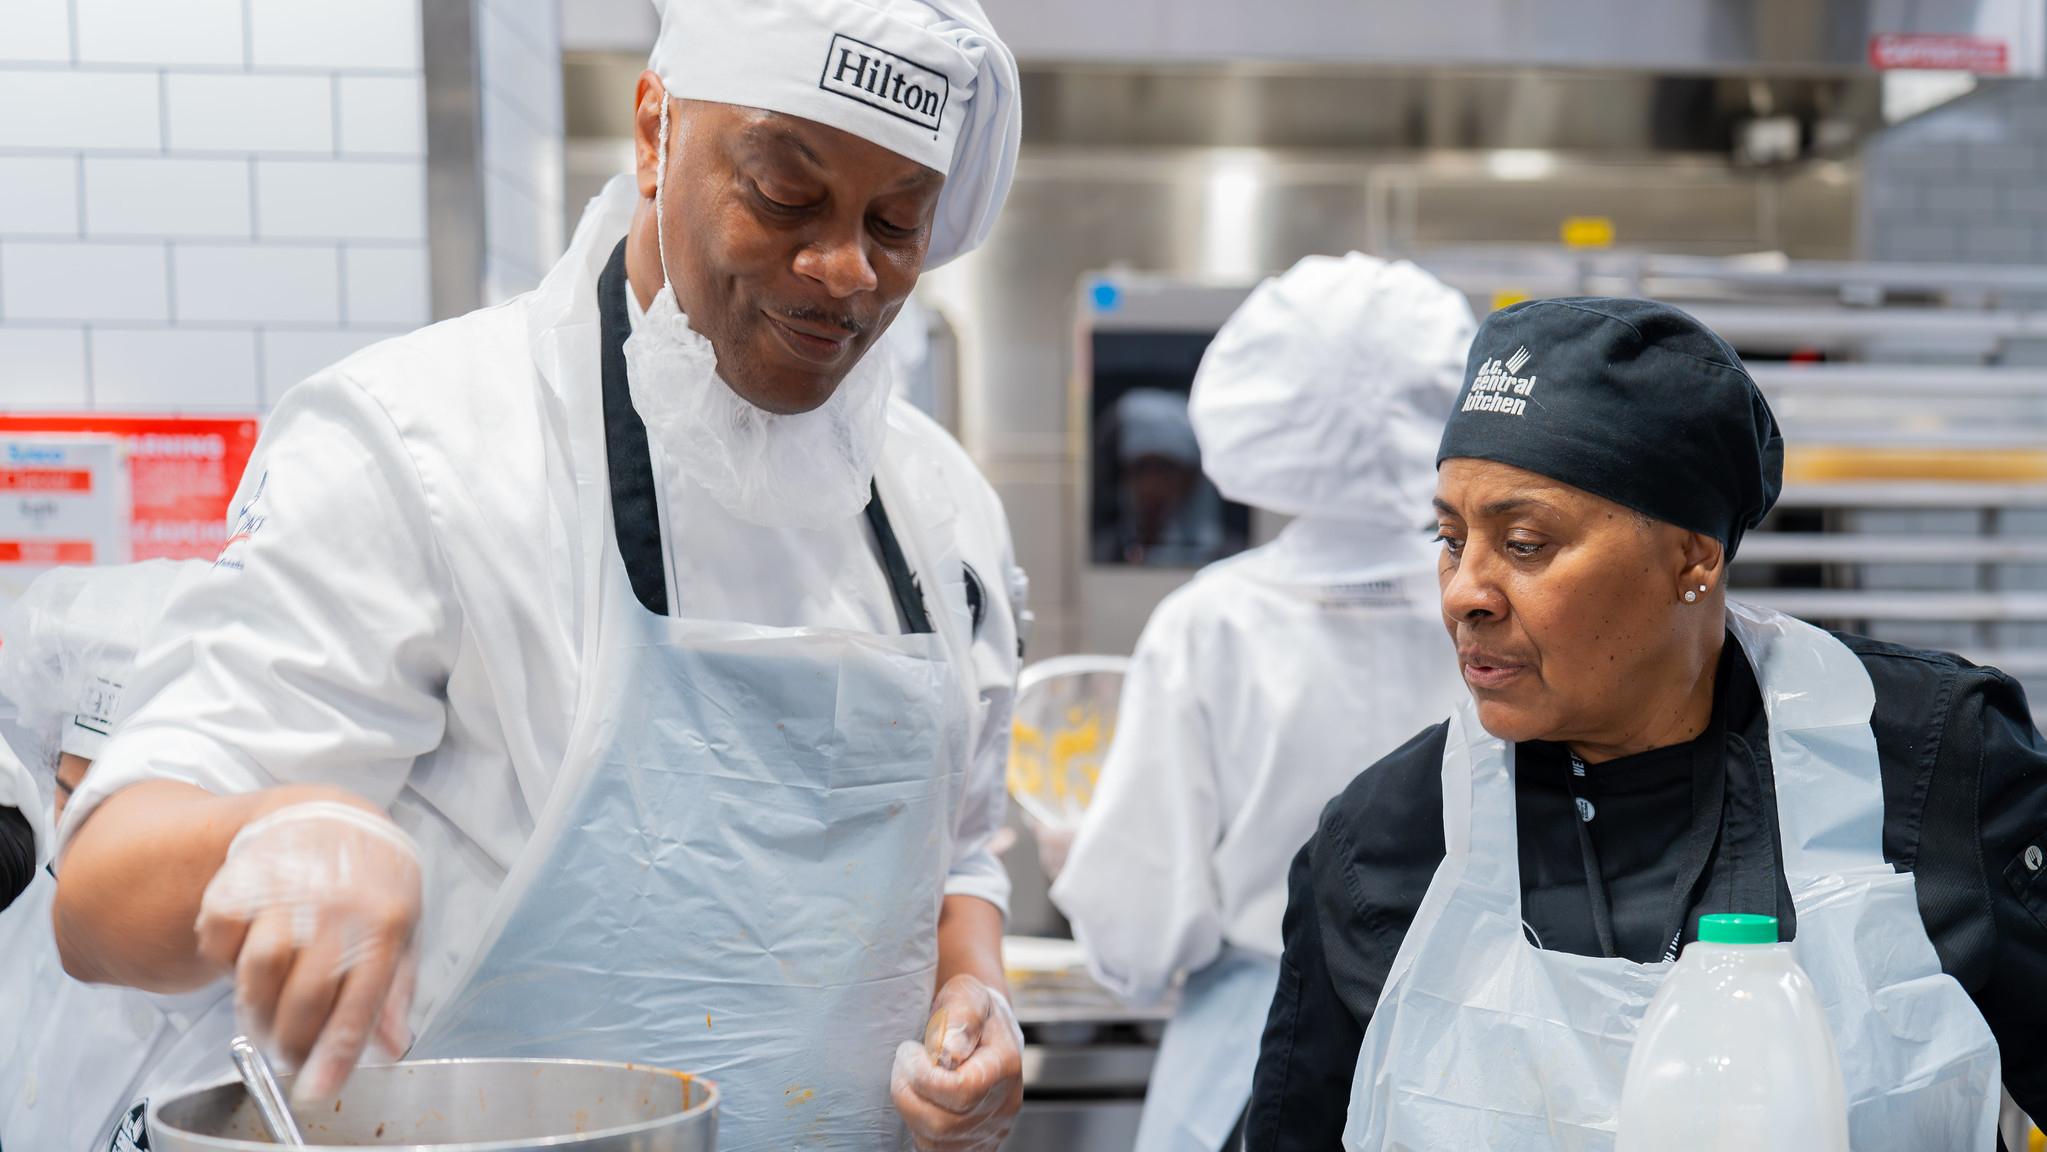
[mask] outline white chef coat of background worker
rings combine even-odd
[[[1260,1035],[1277,976],[1288,866],[1325,804],[1359,771],[1453,708],[1463,689],[1440,620],[1430,532],[1435,450],[1460,381],[1475,322],[1463,297],[1411,264],[1357,254],[1309,257],[1259,286],[1216,335],[1196,374],[1189,408],[1207,473],[1227,498],[1295,517],[1272,543],[1209,566],[1160,604],[1139,638],[1121,696],[1116,733],[1093,799],[1051,892],[1100,982],[1135,1002],[1156,1000],[1180,972],[1190,973],[1151,1082],[1138,1143],[1139,1152],[1220,1148],[1249,1098]]]
[[[406,1021],[414,1034],[447,996],[476,947],[496,894],[545,808],[577,718],[593,620],[589,570],[593,519],[605,517],[605,460],[578,450],[578,431],[601,421],[597,277],[644,203],[638,183],[619,176],[590,204],[566,255],[534,293],[367,349],[288,392],[269,421],[234,500],[230,540],[211,572],[168,605],[166,630],[180,638],[150,652],[136,675],[134,712],[66,813],[60,837],[68,849],[97,807],[124,788],[150,781],[180,781],[224,797],[297,782],[339,786],[383,809],[415,846],[423,898],[413,945],[417,986]],[[672,97],[784,110],[912,157],[932,156],[944,173],[925,268],[972,249],[992,226],[1014,168],[1018,132],[1014,64],[972,0],[669,0],[656,57]],[[1023,585],[1000,501],[958,445],[926,416],[887,396],[886,357],[871,350],[819,412],[875,473],[911,475],[916,498],[887,505],[903,535],[942,536],[978,580],[982,600],[960,674],[975,701],[943,892],[1006,908],[1009,881],[988,845],[1005,812],[1004,777]],[[867,475],[850,510],[804,528],[765,524],[703,482],[655,413],[646,412],[672,616],[895,635],[904,629],[865,508]],[[840,25],[944,48],[968,69],[953,91],[942,137],[818,85],[816,61]],[[969,575],[960,570],[916,573],[933,615],[967,616]],[[801,78],[775,56],[793,43],[803,48]],[[833,409],[879,397],[871,421]]]
[[[155,1074],[189,1077],[195,1051],[202,1065],[229,1037],[192,1028],[226,992],[217,986],[182,996],[161,996],[121,986],[83,983],[65,974],[51,929],[54,877],[39,869],[27,891],[0,915],[0,1034],[10,1042],[0,1048],[0,1147],[31,1150],[101,1147],[130,1105],[136,1086]],[[12,748],[0,748],[0,775],[31,781],[32,809],[41,820],[52,807],[61,814],[66,793],[78,786],[122,716],[123,695],[137,652],[158,623],[164,602],[178,584],[207,571],[204,561],[154,561],[90,568],[61,567],[41,574],[0,618],[0,694],[15,708],[19,750],[30,766],[15,763]],[[40,836],[45,859],[53,846],[47,819]]]

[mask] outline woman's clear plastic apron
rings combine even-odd
[[[945,637],[957,614],[935,604],[940,633],[890,635],[673,618],[651,614],[636,598],[606,514],[599,514],[596,631],[569,753],[531,840],[506,880],[477,954],[407,1057],[504,1056],[589,1058],[654,1064],[707,1076],[721,1085],[720,1149],[895,1148],[905,1136],[888,1092],[892,1055],[900,1041],[921,1037],[934,991],[936,927],[966,763],[970,701]],[[923,574],[940,571],[921,523],[903,523],[911,563]],[[605,457],[586,435],[577,453]],[[877,483],[893,490],[887,456]]]
[[[1447,853],[1396,956],[1360,1051],[1343,1142],[1347,1150],[1611,1149],[1622,1083],[1636,1028],[1669,966],[1537,950],[1522,934],[1512,747],[1485,732],[1468,700],[1453,717],[1442,764]],[[1784,869],[1796,912],[1798,957],[1819,991],[1839,1047],[1850,1110],[1850,1143],[1859,1152],[1993,1149],[1999,1085],[1999,1053],[1987,1025],[1961,986],[1943,972],[1918,914],[1912,876],[1895,872],[1882,857],[1883,797],[1873,731],[1874,687],[1856,655],[1827,633],[1780,614],[1733,603],[1728,623],[1756,671],[1768,721]]]

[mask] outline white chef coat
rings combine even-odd
[[[534,293],[370,347],[287,392],[264,429],[232,506],[229,540],[213,570],[168,603],[162,641],[140,655],[128,719],[67,809],[62,836],[68,837],[106,796],[137,781],[173,778],[225,795],[293,781],[339,784],[380,803],[422,846],[424,896],[415,1027],[446,992],[553,783],[577,707],[587,608],[580,517],[604,482],[606,462],[573,459],[566,422],[593,418],[601,402],[595,281],[628,224],[638,197],[630,178],[618,177],[590,205],[567,254]],[[670,554],[671,608],[680,615],[768,624],[901,630],[862,517],[818,532],[768,529],[736,521],[674,469],[661,469],[662,535]],[[945,890],[1007,906],[1008,877],[988,846],[1005,813],[1004,773],[1018,649],[1011,589],[1021,588],[1001,502],[954,440],[926,417],[898,401],[890,406],[887,452],[938,470],[955,503],[948,529],[987,594],[972,656],[980,710]]]
[[[1297,519],[1273,543],[1208,567],[1159,605],[1137,643],[1118,708],[1117,729],[1094,796],[1050,897],[1069,919],[1095,978],[1124,997],[1143,1003],[1161,995],[1178,971],[1204,969],[1228,944],[1276,959],[1281,954],[1288,864],[1312,832],[1322,807],[1359,772],[1449,712],[1464,692],[1439,611],[1434,551],[1422,533]]]

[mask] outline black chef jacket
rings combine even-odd
[[[2047,755],[2019,686],[2003,673],[1950,656],[1841,634],[1872,677],[1876,699],[1873,720],[1884,793],[1883,853],[1897,869],[1914,873],[1920,914],[1943,965],[1971,995],[1999,1041],[2006,1089],[2029,1114],[2047,1117],[2047,869],[2027,867],[2047,853]],[[1608,897],[1616,953],[1641,962],[1662,958],[1675,920],[1688,943],[1703,913],[1775,911],[1784,939],[1795,938],[1795,914],[1782,877],[1766,720],[1753,671],[1729,635],[1718,675],[1713,723],[1693,742],[1589,766],[1573,780],[1567,751],[1541,741],[1516,744],[1516,812],[1525,928],[1544,948],[1600,956],[1576,799],[1588,801],[1594,860]],[[1398,948],[1445,853],[1440,772],[1447,724],[1423,732],[1360,775],[1330,804],[1291,867],[1280,978],[1265,1030],[1247,1122],[1249,1152],[1339,1149],[1360,1043]]]
[[[0,806],[0,909],[5,909],[26,888],[33,876],[35,864],[35,841],[29,821],[18,809]]]

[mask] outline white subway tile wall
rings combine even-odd
[[[340,152],[351,155],[372,154],[423,157],[426,151],[423,117],[416,114],[424,102],[423,80],[417,76],[343,76],[338,81]]]
[[[0,242],[0,316],[9,321],[142,321],[166,324],[170,321],[167,243],[88,243],[77,241],[30,240]]]
[[[1872,142],[1865,155],[1864,235],[1870,257],[1882,260],[1953,262],[2047,263],[2047,86],[2035,81],[1990,81],[1964,96],[1882,132]]]
[[[77,409],[86,406],[86,331],[80,327],[53,327],[49,328],[0,328],[0,365],[7,366],[0,373],[0,405],[8,409]]]
[[[343,70],[386,70],[416,72],[421,68],[418,0],[248,0],[250,63],[257,67],[283,67]],[[129,0],[145,6],[152,0]]]
[[[69,157],[0,157],[0,235],[77,235],[79,231],[78,176],[79,162]]]
[[[563,248],[563,134],[560,61],[560,18],[557,0],[478,0],[478,54],[481,77],[486,250],[484,296],[492,303],[534,288]]]
[[[95,408],[121,410],[162,410],[165,390],[175,391],[189,408],[251,410],[259,404],[255,331],[247,330],[161,329],[95,329],[90,336]]]
[[[0,62],[20,62],[69,63],[72,59],[69,4],[64,0],[10,0],[0,4]]]
[[[341,322],[337,248],[330,245],[213,246],[182,243],[173,247],[174,307],[180,322],[259,322],[337,325]]]
[[[241,0],[178,0],[174,3],[138,3],[133,0],[74,0],[78,61],[91,64],[198,65],[241,67],[245,55]]]
[[[355,350],[428,321],[423,91],[418,0],[0,0],[0,409],[187,411],[268,409],[290,385]],[[545,87],[518,105],[559,140],[558,66],[541,68],[501,48],[487,65],[520,69],[507,84]],[[498,19],[523,48],[555,61],[552,5],[508,0]],[[528,145],[523,160],[535,199],[548,195]],[[544,269],[552,254],[531,242],[517,254]]]
[[[250,171],[246,159],[184,159],[171,157],[109,158],[86,157],[84,161],[84,233],[90,238],[176,237],[251,238]]]
[[[165,77],[168,146],[173,152],[284,153],[332,154],[335,150],[334,78],[323,75],[267,75],[234,73],[226,74],[175,74]],[[386,117],[417,120],[417,86],[413,108],[379,107],[375,112]]]
[[[415,160],[256,160],[257,234],[267,239],[340,236],[354,239],[424,241],[423,163]]]
[[[426,251],[420,247],[376,247],[350,246],[343,251],[344,319],[351,324],[408,324],[429,310]]]
[[[0,73],[0,149],[160,151],[162,145],[160,97],[161,77],[156,72],[74,71],[9,67]]]

